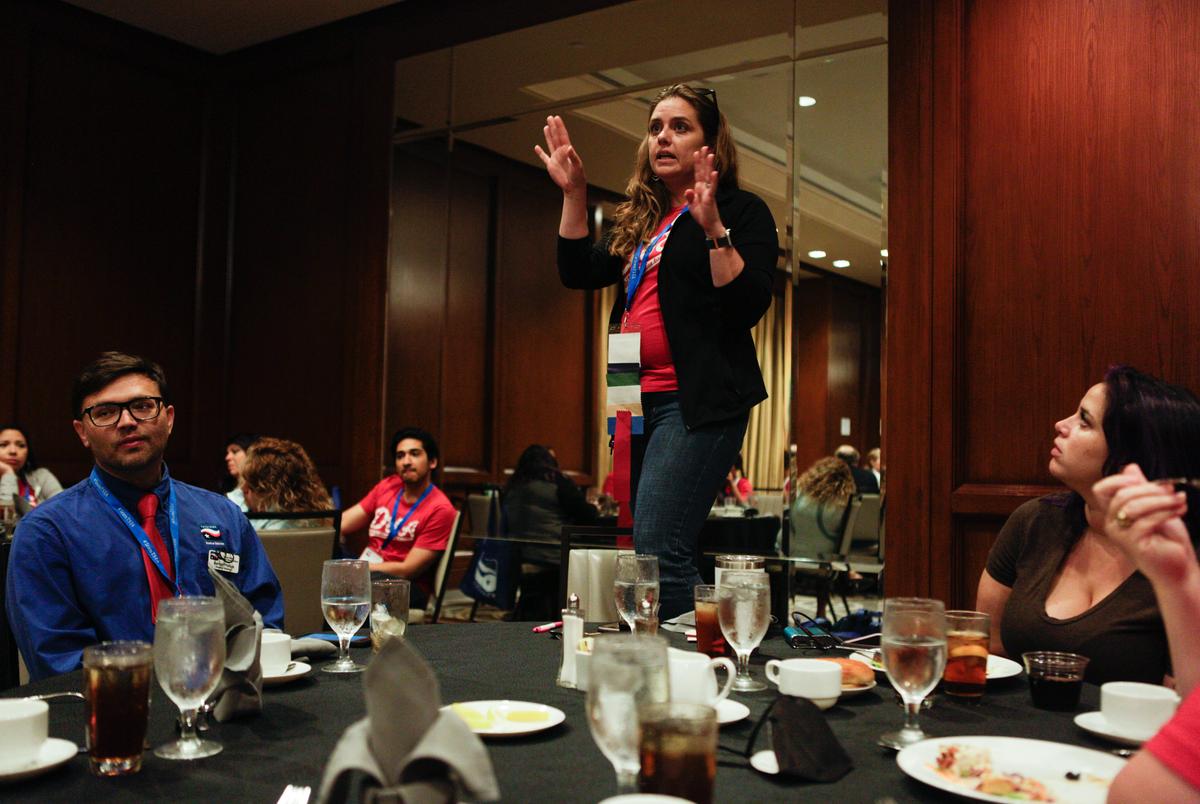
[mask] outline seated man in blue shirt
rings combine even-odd
[[[108,351],[84,369],[75,381],[72,398],[75,431],[96,462],[90,477],[37,507],[20,521],[13,542],[7,576],[6,609],[18,646],[34,680],[78,668],[84,646],[112,640],[153,640],[157,603],[166,596],[215,594],[209,567],[222,572],[261,614],[267,626],[282,627],[283,601],[280,586],[255,531],[234,503],[225,497],[172,479],[162,458],[175,420],[165,376],[158,364],[130,355]]]

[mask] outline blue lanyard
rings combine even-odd
[[[122,504],[117,500],[101,478],[97,470],[94,466],[89,479],[91,484],[109,506],[114,511],[141,546],[163,578],[173,585],[176,596],[181,595],[178,581],[172,579],[162,563],[157,550],[150,540],[146,532],[133,518]],[[176,497],[173,486],[173,482],[168,479],[168,500],[167,509],[177,579],[179,562],[179,529]]]
[[[434,484],[429,485],[412,506],[401,520],[397,524],[396,517],[399,505],[403,497],[404,491],[403,485],[399,490],[392,509],[391,516],[391,520],[392,524],[390,529],[388,538],[381,544],[380,550],[385,549],[395,537],[400,530],[434,488]]]
[[[626,294],[626,301],[625,308],[627,312],[630,308],[637,290],[644,275],[648,260],[656,245],[669,234],[674,224],[682,215],[688,211],[689,206],[685,205],[675,217],[658,236],[652,239],[650,243],[643,247],[636,248],[631,263],[629,278]]]

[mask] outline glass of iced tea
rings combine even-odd
[[[726,644],[719,623],[717,586],[703,584],[694,586],[694,602],[697,650],[714,658],[726,655]]]
[[[91,773],[100,776],[116,776],[137,773],[141,768],[147,727],[153,659],[152,646],[147,642],[120,641],[100,643],[83,649],[84,684],[87,718],[87,743]]]
[[[409,613],[411,588],[409,579],[393,578],[374,580],[372,584],[372,607],[370,613],[370,624],[372,651],[378,653],[387,639],[404,636]]]
[[[943,690],[947,695],[970,700],[979,700],[983,695],[986,685],[990,632],[990,615],[982,612],[965,610],[950,610],[945,612],[947,635],[947,660],[943,678]]]
[[[675,702],[642,706],[638,715],[640,730],[639,750],[640,764],[638,787],[640,792],[673,796],[702,804],[713,802],[716,769],[717,721],[715,709],[705,705]]]

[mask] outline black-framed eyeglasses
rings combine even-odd
[[[717,100],[717,92],[715,88],[693,87],[693,91],[699,96],[708,100],[712,105],[715,111],[719,112],[719,108]]]
[[[153,420],[160,414],[164,404],[163,397],[141,397],[122,403],[102,403],[88,407],[81,412],[81,418],[85,414],[96,427],[109,427],[115,425],[120,419],[123,411],[128,411],[133,419],[139,422]]]

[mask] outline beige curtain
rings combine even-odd
[[[752,410],[743,449],[743,458],[748,476],[756,489],[782,489],[784,480],[783,456],[788,444],[791,380],[792,286],[790,282],[785,285],[785,296],[776,299],[752,332],[769,398]],[[600,487],[612,468],[605,417],[605,377],[607,362],[607,336],[608,316],[615,299],[616,285],[603,289],[598,294],[598,313],[596,317],[596,340],[599,345],[597,367],[595,408],[597,415],[596,483]]]

